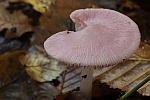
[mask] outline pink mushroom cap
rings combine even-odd
[[[70,14],[70,18],[75,22],[76,32],[72,31],[67,31],[59,32],[53,35],[46,40],[44,44],[44,47],[47,53],[52,57],[60,61],[64,62],[68,64],[71,64],[83,66],[106,66],[115,64],[124,60],[129,57],[138,49],[140,42],[141,35],[139,30],[137,24],[128,17],[127,16],[116,11],[111,10],[107,9],[95,9],[92,8],[88,9],[84,9],[76,10]]]

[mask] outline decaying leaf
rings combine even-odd
[[[40,12],[43,13],[48,10],[50,5],[56,1],[54,0],[11,0],[11,2],[23,2],[31,4],[35,10]]]
[[[80,86],[80,81],[81,77],[80,76],[81,72],[81,68],[79,67],[70,67],[66,70],[68,71],[66,71],[59,77],[59,81],[61,82],[59,86],[58,87],[58,88],[61,94],[62,93],[66,93],[73,90],[74,89],[75,89]]]
[[[66,66],[55,60],[47,57],[47,55],[39,51],[35,50],[30,50],[33,52],[29,52],[25,55],[20,57],[20,60],[23,65],[26,65],[25,69],[28,74],[35,80],[41,82],[51,81],[59,76],[60,76],[61,73],[65,70],[66,70]]]
[[[150,45],[146,44],[142,42],[139,49],[137,51],[133,56],[126,61],[125,61],[114,66],[102,68],[99,73],[98,70],[95,75],[98,80],[102,82],[107,83],[110,87],[114,88],[118,88],[126,92],[133,88],[134,87],[138,84],[148,75],[150,75],[150,54],[149,56],[150,50]],[[149,96],[150,96],[150,82],[147,83],[139,89],[138,88],[138,92],[144,95]]]
[[[26,16],[20,11],[16,11],[12,13],[12,14],[8,12],[5,8],[1,2],[0,7],[0,13],[1,11],[0,16],[0,31],[4,29],[8,29],[7,30],[5,34],[5,37],[8,38],[12,38],[19,37],[26,32],[31,32],[32,30],[32,28],[30,24],[30,19]]]
[[[56,87],[49,83],[42,83],[44,84],[40,85],[40,88],[44,90],[40,92],[42,94],[46,96],[47,97],[53,97],[53,98],[57,96],[58,94],[59,96],[59,91]]]
[[[20,62],[19,61],[19,56],[25,53],[25,51],[23,50],[21,51],[16,51],[6,54],[4,54],[0,55],[0,70],[1,68],[0,73],[0,87],[4,86],[4,85],[8,84],[13,81],[19,77],[23,69],[21,66],[22,66]]]

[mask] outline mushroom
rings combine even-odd
[[[80,66],[82,70],[82,78],[81,82],[80,91],[84,93],[87,100],[90,100],[91,96],[92,82],[92,77],[94,68],[100,67],[99,68],[107,66],[116,64],[122,61],[123,61],[129,57],[138,49],[140,42],[141,35],[140,34],[137,24],[128,17],[123,14],[119,13],[119,12],[107,9],[97,9],[89,8],[87,9],[81,9],[73,11],[70,15],[70,18],[75,22],[75,26],[76,32],[72,31],[67,31],[59,32],[53,35],[46,40],[44,44],[44,47],[46,51],[49,55],[55,59],[65,63],[69,65]]]

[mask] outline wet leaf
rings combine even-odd
[[[150,46],[149,45],[142,42],[139,49],[137,51],[133,56],[126,61],[125,61],[114,66],[102,68],[100,72],[97,71],[97,75],[96,73],[95,76],[98,75],[96,78],[100,81],[104,83],[107,83],[110,87],[114,88],[118,88],[122,90],[123,91],[127,92],[128,91],[134,87],[142,81],[146,76],[150,74],[150,58],[149,54],[150,50]],[[150,82],[148,82],[148,83],[141,87],[138,91],[140,93],[147,96],[150,96]],[[98,74],[99,72],[99,76]]]
[[[32,50],[25,55],[20,57],[20,60],[23,65],[26,65],[25,69],[28,74],[29,75],[35,80],[41,82],[52,81],[52,80],[57,78],[65,69],[66,71],[66,66],[53,59],[47,57],[47,55],[39,51],[35,50],[32,48],[34,50],[29,49]]]
[[[0,7],[0,13],[1,11],[0,16],[0,30],[2,31],[3,29],[7,29],[7,31],[5,33],[5,37],[8,38],[12,38],[19,37],[25,33],[26,32],[31,32],[32,30],[32,28],[30,24],[30,19],[26,16],[20,11],[16,11],[12,13],[12,14],[8,12],[5,8],[1,2]]]
[[[0,55],[0,70],[1,68],[0,73],[0,88],[12,82],[18,78],[18,76],[19,78],[23,69],[21,66],[22,66],[20,62],[19,61],[19,56],[25,53],[24,49],[23,51],[16,51],[6,54],[4,54]]]
[[[56,1],[54,0],[11,0],[11,2],[23,2],[31,4],[36,11],[43,13],[47,10],[48,10],[50,5]]]

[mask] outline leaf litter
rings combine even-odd
[[[31,4],[35,10],[37,10],[39,12],[43,13],[47,11],[49,9],[50,5],[51,5],[56,1],[54,0],[9,0],[12,2],[23,2]]]
[[[22,64],[26,66],[25,69],[28,74],[29,75],[34,79],[37,81],[41,82],[52,81],[52,80],[57,78],[65,69],[66,71],[66,66],[57,61],[47,57],[47,55],[35,49],[31,48],[27,54],[23,56],[20,56],[20,60]]]
[[[12,13],[8,13],[10,12],[5,9],[7,8],[5,8],[3,3],[0,3],[0,13],[1,11],[0,16],[0,30],[3,31],[1,30],[6,29],[5,36],[3,37],[8,38],[14,38],[19,37],[25,33],[27,32],[31,32],[32,30],[32,26],[30,25],[31,19],[30,19],[26,16],[20,11],[16,11]]]
[[[39,50],[34,49],[30,49],[26,54],[21,56],[20,60],[23,65],[25,65],[25,69],[29,76],[35,80],[42,83],[39,87],[43,90],[40,91],[45,98],[45,96],[50,97],[55,97],[58,95],[69,93],[74,90],[78,87],[80,86],[80,68],[78,67],[76,68],[68,67],[53,59],[49,58],[43,50]],[[126,92],[128,91],[139,83],[145,77],[150,74],[150,64],[149,60],[150,58],[149,53],[150,49],[150,39],[149,39],[142,41],[140,47],[138,50],[132,57],[125,61],[116,65],[108,67],[100,68],[98,69],[100,70],[95,70],[94,75],[93,75],[96,80],[100,82],[102,82],[98,84],[106,83],[109,87],[114,88],[118,88]],[[53,8],[51,13],[49,13],[49,11],[44,10],[42,11],[43,7],[36,11],[43,12],[44,11],[45,12],[38,21],[44,26],[37,27],[39,29],[37,31],[35,26],[31,26],[35,28],[34,30],[31,29],[32,32],[33,30],[35,35],[31,38],[32,46],[38,44],[42,45],[46,38],[48,37],[43,34],[50,35],[54,33],[65,29],[69,30],[73,30],[73,26],[70,21],[68,17],[67,17],[70,13],[72,11],[79,8],[88,8],[86,7],[91,6],[93,5],[89,3],[95,3],[94,6],[98,8],[100,7],[103,2],[93,1],[95,2],[87,1],[82,1],[83,6],[81,7],[81,1],[78,0],[74,1],[68,1],[64,0],[63,2],[60,0],[56,0],[57,2],[55,7]],[[137,13],[134,9],[142,9],[136,4],[135,4],[129,0],[125,0],[124,4],[122,2],[117,0],[116,3],[112,2],[108,3],[108,1],[106,2],[107,6],[111,4],[115,5],[115,8],[120,10],[121,11],[125,8],[129,8],[132,12],[136,12],[136,14],[130,13],[126,13],[130,16],[136,19],[135,16]],[[138,90],[139,93],[143,95],[150,96],[150,82],[148,82]],[[9,38],[19,37],[27,31],[20,32],[22,31],[19,31],[19,35],[13,35],[15,36],[8,35]],[[148,29],[147,25],[145,30],[145,26],[141,32],[145,34]],[[145,25],[145,21],[137,19],[136,21],[138,22],[143,21],[141,26]],[[56,86],[52,83],[54,79],[58,81],[58,83]],[[5,27],[9,29],[6,29],[11,31],[12,31],[14,27],[8,28],[10,27]],[[94,88],[96,86],[92,86],[95,92],[97,88],[102,89],[98,87]],[[35,4],[29,3],[34,6],[34,10],[36,5],[37,6],[38,6],[36,2]],[[30,3],[28,2],[28,0],[22,0],[22,2]],[[44,33],[42,30],[45,30],[45,27],[47,32]],[[97,94],[98,93],[94,93],[93,96]],[[14,0],[18,2],[20,0]],[[96,2],[100,3],[96,5]],[[30,26],[30,25],[30,23],[26,24]],[[17,29],[20,26],[16,26]],[[1,30],[5,28],[3,26]],[[28,18],[26,19],[30,22]],[[43,36],[45,38],[42,38],[42,34]],[[105,6],[104,4],[103,7]],[[119,6],[116,5],[121,5]],[[7,32],[10,33],[9,31]],[[38,40],[35,39],[37,38]],[[42,97],[41,100],[43,99]]]

